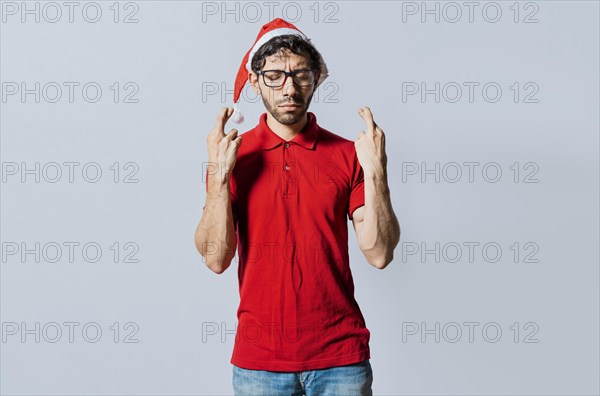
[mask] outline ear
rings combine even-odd
[[[249,72],[248,77],[248,81],[253,88],[256,94],[260,94],[259,88],[258,85],[259,83],[258,76],[257,74],[253,72]]]
[[[321,72],[322,71],[318,70],[315,75],[315,80],[313,93],[315,92],[317,88],[317,84],[320,78]]]

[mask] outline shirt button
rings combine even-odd
[[[288,171],[289,169],[289,165],[286,164],[285,166],[285,170]]]
[[[288,148],[289,147],[289,143],[286,142],[284,145],[285,148]]]

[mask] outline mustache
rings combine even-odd
[[[289,100],[284,100],[277,103],[278,106],[281,105],[291,104],[300,105],[298,106],[303,105],[303,101],[299,100],[291,99],[287,99]]]

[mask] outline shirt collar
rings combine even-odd
[[[307,112],[308,117],[308,121],[304,128],[290,141],[310,150],[314,149],[315,143],[319,133],[319,127],[316,121],[316,116],[311,112]],[[276,147],[286,142],[270,129],[267,123],[267,113],[263,113],[260,117],[258,126],[257,127],[258,135],[263,149],[268,150]]]

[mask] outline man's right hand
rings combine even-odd
[[[214,174],[221,176],[217,178],[209,177],[213,181],[225,182],[229,173],[232,171],[237,159],[237,153],[242,140],[242,136],[238,136],[238,130],[234,128],[227,134],[224,133],[224,126],[233,113],[233,108],[223,107],[217,116],[215,126],[207,136],[208,156],[208,161],[218,167],[218,172]]]

